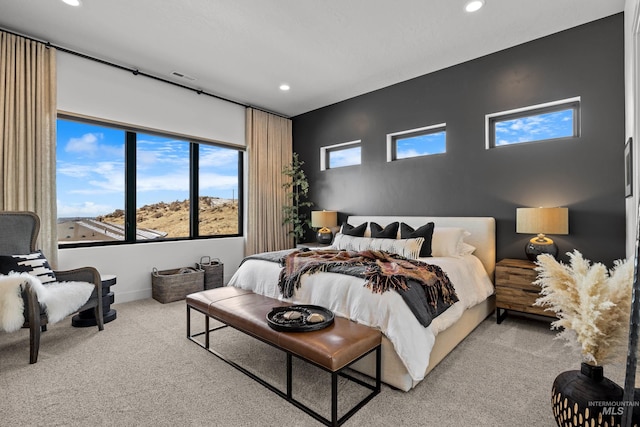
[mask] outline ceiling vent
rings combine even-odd
[[[188,75],[177,71],[174,71],[170,74],[173,76],[178,78],[185,79],[190,81],[194,81],[197,79]]]

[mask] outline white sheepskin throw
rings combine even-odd
[[[24,304],[21,294],[27,283],[31,284],[37,295],[40,305],[45,308],[47,314],[48,322],[52,324],[75,312],[84,305],[91,295],[95,285],[87,282],[56,282],[44,285],[35,277],[27,273],[17,273],[13,272],[8,275],[0,275],[0,329],[10,333],[19,330],[25,322],[24,315]]]

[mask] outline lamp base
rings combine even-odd
[[[529,260],[533,262],[537,260],[538,255],[545,254],[549,254],[556,258],[558,254],[558,248],[552,239],[548,238],[543,235],[539,235],[538,237],[534,237],[526,244],[525,248],[525,252]]]
[[[333,234],[331,230],[329,228],[323,227],[318,232],[316,238],[317,238],[317,242],[321,244],[329,244],[332,242],[333,238]]]

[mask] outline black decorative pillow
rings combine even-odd
[[[54,282],[56,281],[56,276],[42,252],[38,251],[31,254],[23,255],[0,255],[0,274],[7,274],[11,272],[26,272],[36,277],[44,284]]]
[[[374,222],[370,222],[371,238],[380,238],[397,239],[397,233],[399,226],[399,222],[394,222],[387,225],[384,229],[378,224]]]
[[[423,237],[424,241],[420,251],[420,257],[432,257],[432,241],[434,226],[434,222],[430,222],[414,230],[411,226],[401,222],[400,228],[401,234],[401,239]]]
[[[363,237],[367,227],[367,222],[366,222],[355,227],[345,222],[342,226],[342,231],[341,229],[342,234],[359,237]]]

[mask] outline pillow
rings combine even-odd
[[[402,240],[394,239],[379,239],[367,237],[358,237],[346,235],[339,233],[335,236],[332,248],[336,249],[356,251],[373,250],[379,250],[400,255],[406,258],[414,259],[419,257],[420,249],[424,241],[423,237]]]
[[[0,256],[0,274],[7,274],[13,271],[18,272],[26,272],[39,279],[42,284],[56,282],[56,276],[42,252],[37,252],[25,255],[6,255]]]
[[[456,227],[435,227],[434,229],[432,241],[432,256],[437,257],[458,257],[462,255],[464,251],[463,245],[464,243],[463,238],[471,234],[462,228]]]
[[[420,257],[432,257],[432,240],[434,228],[434,223],[430,222],[415,230],[410,226],[402,222],[400,227],[401,235],[401,239],[423,237],[424,241],[420,253]]]
[[[361,237],[363,237],[367,227],[367,222],[364,223],[359,225],[360,226],[355,227],[351,225],[346,222],[344,222],[342,226],[341,233],[347,235]]]
[[[463,242],[462,245],[462,247],[459,254],[460,256],[469,255],[473,254],[475,252],[476,248],[476,247],[469,244]]]
[[[399,226],[399,222],[394,222],[387,225],[384,229],[378,224],[374,222],[370,222],[371,238],[380,238],[397,239],[397,233]]]

